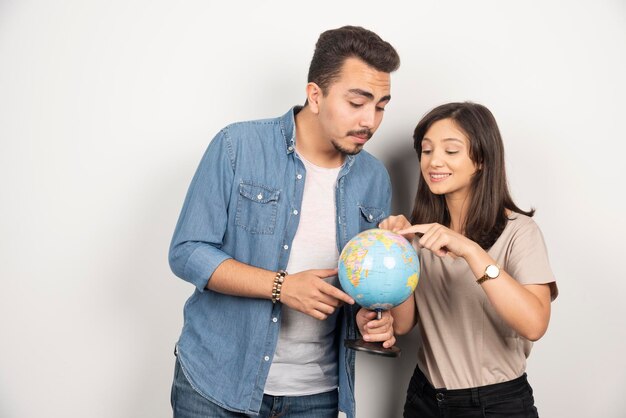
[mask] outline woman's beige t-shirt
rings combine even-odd
[[[458,389],[488,385],[512,380],[522,375],[526,367],[526,361],[533,343],[520,336],[501,319],[492,306],[480,285],[476,284],[476,278],[463,258],[439,257],[425,249],[420,249],[420,279],[415,294],[418,313],[418,324],[422,340],[418,352],[418,366],[435,388]],[[558,293],[555,278],[551,270],[543,237],[537,225],[530,217],[514,213],[497,241],[488,252],[501,268],[523,285],[550,283],[553,301]]]

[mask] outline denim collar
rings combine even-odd
[[[295,116],[304,106],[294,106],[289,111],[279,118],[281,131],[285,144],[285,150],[287,154],[291,154],[295,152],[296,143],[295,120]],[[346,159],[340,172],[340,176],[347,174],[355,160],[356,155],[346,155]]]
[[[289,111],[279,118],[281,133],[285,141],[285,149],[287,154],[295,153],[295,142],[296,138],[295,131],[295,116],[302,108],[302,106],[293,106]]]

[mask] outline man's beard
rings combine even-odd
[[[345,156],[346,155],[355,155],[359,153],[363,148],[363,145],[356,145],[351,149],[341,146],[338,142],[333,139],[331,142],[335,149]]]
[[[363,148],[365,144],[357,144],[351,149],[342,146],[335,140],[331,138],[331,142],[335,149],[344,155],[355,155],[359,153]],[[368,141],[372,137],[373,133],[367,129],[363,129],[365,130],[353,131],[348,132],[346,136],[354,136],[367,135]]]

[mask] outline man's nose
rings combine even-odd
[[[371,109],[368,109],[363,111],[361,115],[360,126],[364,128],[371,129],[375,128],[376,118],[376,112],[375,108]]]

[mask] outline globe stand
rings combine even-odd
[[[368,352],[367,353],[379,355],[387,357],[399,357],[401,352],[399,348],[395,346],[388,348],[383,347],[382,342],[366,342],[362,338],[358,339],[348,339],[344,340],[344,345],[348,348],[358,351]],[[382,317],[382,310],[376,310],[377,314],[377,318],[379,321]]]

